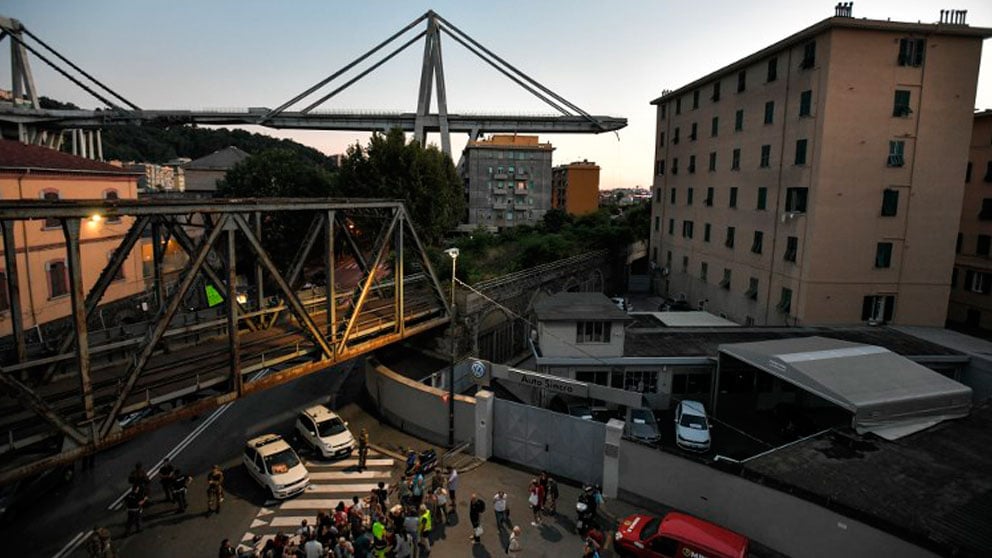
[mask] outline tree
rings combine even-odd
[[[558,233],[566,226],[574,223],[574,216],[559,208],[555,208],[546,212],[542,219],[542,225],[545,231],[552,233]]]
[[[404,133],[397,128],[385,134],[375,133],[365,148],[357,144],[349,148],[337,177],[337,188],[344,196],[353,197],[398,199],[403,201],[422,240],[428,244],[436,244],[462,220],[465,204],[463,184],[451,159],[434,146],[423,147],[415,141],[407,142]]]

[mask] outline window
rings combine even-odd
[[[800,65],[800,69],[809,69],[815,67],[816,45],[815,41],[810,41],[803,46],[803,56]]]
[[[794,236],[788,236],[787,239],[787,244],[783,259],[789,262],[796,262],[797,253],[798,245],[798,238]]]
[[[720,100],[721,89],[719,80],[713,84],[713,89],[711,97],[712,101],[716,102]]]
[[[757,300],[758,290],[759,286],[759,282],[758,278],[752,277],[749,280],[749,287],[745,294],[746,297],[753,300]]]
[[[708,187],[706,197],[703,203],[708,207],[713,205],[715,191],[713,187]]]
[[[657,387],[658,371],[626,371],[623,375],[624,384],[623,389],[630,391],[634,391],[644,393],[657,393]]]
[[[667,104],[661,104],[660,107],[660,117],[663,121],[666,118],[667,114]]]
[[[128,260],[124,260],[114,276],[113,281],[121,281],[125,280],[125,276],[124,267],[127,261]],[[107,253],[108,262],[110,262],[115,254],[113,250]]]
[[[693,109],[697,109],[699,108],[699,104],[700,92],[697,90],[693,92],[693,96],[692,107]]]
[[[709,223],[705,223],[704,226],[704,239],[703,237],[704,242],[710,242],[711,234],[711,224]]]
[[[769,59],[767,66],[767,73],[766,82],[772,82],[776,81],[777,77],[777,57],[773,57]]]
[[[669,220],[668,227],[668,234],[673,236],[674,232],[674,226],[675,222],[674,218],[670,218]]]
[[[731,285],[731,271],[729,268],[725,268],[723,272],[723,277],[719,284],[719,287],[729,290]]]
[[[607,321],[580,321],[576,323],[576,344],[591,343],[610,343],[611,322]]]
[[[655,201],[656,203],[660,203],[662,199],[662,190],[661,188],[657,188],[655,194]]]
[[[8,311],[10,308],[10,303],[6,272],[4,271],[0,271],[0,312]]]
[[[988,161],[987,164],[986,172],[984,178],[983,177],[984,182],[992,182],[992,161]]]
[[[680,395],[691,394],[709,394],[710,390],[710,378],[709,374],[672,374],[672,389],[671,393]],[[672,552],[669,556],[675,556]]]
[[[761,154],[759,166],[761,168],[768,168],[770,165],[771,145],[761,145]]]
[[[740,148],[735,148],[732,153],[732,163],[731,170],[740,170],[740,152],[741,152]]]
[[[677,189],[673,187],[670,192],[670,203],[671,205],[675,205],[677,200]]]
[[[688,272],[689,260],[688,256],[683,256],[682,261],[682,273],[684,274]]]
[[[764,109],[764,124],[768,125],[773,123],[774,113],[774,101],[766,101]]]
[[[992,199],[988,198],[984,198],[982,201],[982,204],[980,212],[978,216],[980,220],[992,220]]]
[[[963,237],[962,233],[958,233],[956,239],[955,253],[960,254],[961,252]]]
[[[785,209],[787,212],[800,213],[805,213],[807,209],[808,188],[802,187],[787,188]]]
[[[716,152],[711,152],[709,155],[709,163],[708,170],[712,172],[716,171],[717,160],[717,156]]]
[[[925,48],[925,39],[919,38],[902,38],[900,41],[899,52],[897,62],[899,66],[909,66],[918,67],[922,65]]]
[[[659,144],[660,146],[664,146],[665,144],[665,132],[661,132],[659,136]]]
[[[680,129],[679,127],[675,127],[673,132],[672,143],[676,145],[679,144],[680,140]]]
[[[694,195],[693,197],[694,192],[694,188],[690,187],[688,188],[687,189],[687,198],[686,202],[687,206],[691,206],[693,203]]]
[[[692,220],[691,222],[687,220],[683,222],[683,227],[682,236],[685,238],[692,239],[693,235],[694,224]]]
[[[738,73],[737,80],[737,92],[744,92],[746,88],[746,70],[742,70]]]
[[[973,166],[972,162],[968,161],[966,168],[966,172],[965,181],[966,183],[970,183],[972,174]]]
[[[881,216],[896,216],[898,208],[899,191],[894,189],[885,189],[883,192],[883,198],[881,212]]]
[[[992,246],[992,236],[986,235],[978,235],[977,240],[976,255],[981,256],[990,256],[990,246]]]
[[[678,158],[676,157],[672,160],[671,173],[673,175],[677,175],[678,173]]]
[[[767,187],[759,187],[757,191],[757,197],[756,210],[765,210],[767,205]]]
[[[697,122],[692,122],[691,127],[690,135],[689,137],[690,141],[696,141],[697,137]]]
[[[68,287],[68,278],[66,266],[64,260],[57,260],[46,263],[46,272],[49,285],[49,298],[51,299],[69,294]]]
[[[868,321],[882,323],[891,321],[894,311],[894,301],[895,297],[892,295],[872,295],[864,297],[861,318],[864,321]]]
[[[576,371],[576,380],[582,382],[589,384],[593,384],[606,386],[610,385],[609,378],[610,380],[610,371]]]
[[[104,200],[114,202],[120,199],[117,190],[113,189],[109,189],[103,192],[103,196]],[[114,214],[106,216],[106,223],[121,223],[121,217],[114,212]]]
[[[737,208],[737,201],[738,187],[730,187],[729,208]]]
[[[807,90],[800,93],[799,117],[806,117],[811,116],[811,112],[812,90]]]
[[[974,293],[989,294],[992,292],[992,274],[984,272],[979,272],[972,270],[966,270],[964,288]]]
[[[735,240],[735,227],[731,226],[727,226],[726,233],[725,246],[732,249],[734,248]]]
[[[887,166],[892,167],[902,167],[904,164],[904,146],[905,142],[901,140],[893,140],[889,142],[889,154],[887,160]]]
[[[735,114],[735,126],[734,131],[742,131],[743,127],[744,109],[738,109]]]
[[[910,108],[910,98],[911,92],[908,90],[896,90],[894,95],[893,114],[894,117],[908,117],[912,112]]]
[[[805,165],[807,158],[806,154],[807,152],[807,140],[805,139],[796,140],[795,163],[797,165]]]
[[[660,221],[660,217],[656,216],[655,215],[654,222],[654,230],[655,232],[659,231]]]
[[[792,290],[788,288],[782,288],[780,299],[779,303],[776,306],[776,308],[779,312],[788,314],[791,310]]]
[[[755,231],[754,234],[751,252],[757,254],[761,254],[763,246],[763,231]]]
[[[887,268],[891,267],[892,246],[893,248],[892,242],[880,242],[876,244],[875,268]]]
[[[719,121],[718,117],[714,116],[711,121],[711,137],[717,137],[718,135]]]
[[[677,98],[675,106],[676,108],[675,112],[677,116],[678,115],[681,114],[681,98]]]
[[[688,171],[691,175],[695,173],[696,165],[695,163],[696,159],[695,155],[690,155],[688,167]]]
[[[708,270],[708,264],[705,262],[701,262],[700,267],[700,279],[704,282],[708,281],[707,280]]]
[[[45,189],[41,195],[41,199],[47,201],[56,201],[60,199],[60,195],[58,191],[53,189]],[[61,221],[56,218],[45,218],[43,226],[44,229],[51,229],[61,227]]]
[[[665,173],[665,161],[663,158],[662,160],[658,160],[656,163],[657,167],[656,172],[657,175],[664,175]]]

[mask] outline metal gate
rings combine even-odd
[[[493,450],[496,457],[533,469],[546,470],[552,475],[582,482],[602,483],[603,455],[605,439],[605,424],[496,398],[494,404]]]

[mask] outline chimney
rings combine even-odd
[[[835,17],[853,17],[853,2],[841,2],[835,5]]]
[[[966,22],[967,10],[940,10],[940,18],[939,22],[942,24],[959,25],[967,25]]]

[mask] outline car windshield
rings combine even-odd
[[[342,420],[338,417],[334,417],[317,424],[318,433],[319,437],[327,437],[339,434],[345,432],[347,429]]]
[[[642,529],[639,536],[640,540],[645,540],[649,538],[656,533],[659,527],[661,521],[661,517],[655,517],[646,523]]]
[[[290,447],[280,452],[265,457],[265,464],[271,474],[281,474],[286,473],[301,462],[295,453]]]
[[[683,414],[681,418],[680,425],[684,427],[703,430],[707,428],[707,424],[703,417],[698,416],[694,415]]]
[[[649,411],[645,410],[633,410],[631,413],[631,419],[634,424],[648,424],[653,422],[653,417]]]

